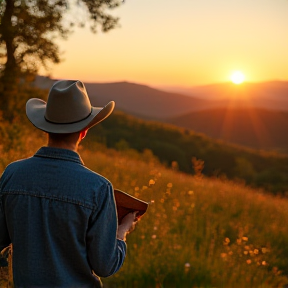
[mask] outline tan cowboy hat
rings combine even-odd
[[[70,133],[79,132],[85,129],[88,129],[105,119],[111,114],[115,106],[115,102],[111,101],[104,107],[92,107],[84,83],[77,80],[62,80],[55,83],[50,90],[48,97],[47,103],[41,99],[33,98],[28,100],[26,104],[26,115],[33,125],[39,129],[49,133]]]

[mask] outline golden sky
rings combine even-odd
[[[126,0],[124,4],[113,11],[113,15],[120,17],[120,23],[121,27],[104,34],[100,32],[92,35],[88,27],[76,30],[68,39],[58,41],[62,53],[63,63],[53,66],[50,72],[51,77],[61,79],[65,78],[78,79],[87,82],[107,82],[126,81],[155,86],[194,86],[228,81],[233,71],[238,70],[242,71],[247,81],[252,82],[259,82],[273,80],[288,80],[288,0],[182,0]]]

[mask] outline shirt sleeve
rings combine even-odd
[[[0,190],[0,252],[6,247],[10,245],[11,244],[11,240],[9,235],[7,226],[6,221],[5,213],[4,209],[3,196],[1,189]],[[2,179],[1,177],[0,186],[1,187],[2,185]]]
[[[100,277],[107,277],[117,272],[123,264],[126,254],[126,243],[123,241],[116,238],[117,230],[117,214],[113,188],[110,182],[108,183],[105,188],[100,191],[98,199],[98,207],[95,212],[91,216],[86,240],[87,242],[87,250],[89,263],[93,271]]]

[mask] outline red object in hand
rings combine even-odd
[[[146,211],[148,207],[148,202],[143,201],[124,192],[120,190],[116,189],[114,189],[114,194],[115,198],[118,217],[118,224],[120,224],[124,216],[132,212],[139,211],[137,212],[135,221],[139,219]]]

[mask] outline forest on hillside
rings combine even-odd
[[[259,152],[213,140],[207,136],[166,124],[141,120],[120,112],[115,111],[109,118],[91,129],[80,147],[80,153],[86,166],[108,178],[115,188],[121,189],[150,203],[149,208],[135,231],[128,240],[128,251],[127,260],[119,273],[103,281],[106,288],[179,287],[268,288],[275,287],[283,288],[288,283],[287,258],[287,199],[282,197],[287,189],[287,174],[288,160],[287,156]],[[46,134],[34,128],[27,119],[25,112],[26,99],[33,97],[45,99],[47,93],[23,83],[15,99],[19,96],[23,100],[16,103],[12,121],[1,115],[0,136],[2,140],[0,147],[0,169],[2,172],[9,162],[33,155],[41,145],[46,145]],[[5,287],[9,275],[7,267],[3,267],[0,274],[1,278],[0,287]],[[281,193],[281,197],[274,197],[265,191],[243,187],[243,178],[250,185],[275,193]]]
[[[254,187],[262,188],[275,194],[280,194],[284,195],[288,190],[288,156],[270,152],[259,151],[235,145],[229,144],[219,140],[215,140],[206,136],[187,129],[182,129],[175,126],[157,122],[141,120],[116,110],[110,117],[101,123],[89,133],[83,145],[92,146],[94,141],[102,143],[109,147],[115,148],[119,150],[132,149],[139,151],[146,149],[150,149],[155,156],[163,163],[170,167],[172,166],[177,169],[190,174],[201,173],[209,177],[227,178]]]
[[[228,144],[222,141],[213,139],[190,130],[154,121],[145,121],[119,111],[114,111],[110,117],[95,127],[91,129],[83,142],[83,147],[93,148],[96,142],[103,144],[109,148],[114,148],[118,150],[126,150],[133,149],[141,152],[148,148],[165,166],[190,174],[202,174],[208,177],[214,177],[222,179],[229,179],[253,187],[261,188],[274,194],[286,195],[288,188],[288,156],[275,153],[254,150],[240,146]],[[12,120],[2,117],[0,129],[1,139],[6,139],[0,148],[3,156],[9,150],[13,150],[20,158],[24,157],[23,151],[29,143],[34,132],[40,140],[44,135],[36,131],[25,115],[25,104],[28,98],[34,97],[43,99],[47,99],[47,91],[32,87],[27,82],[19,83],[18,93],[15,97],[15,107]],[[9,163],[9,157],[2,157],[0,164],[3,167]],[[20,140],[23,136],[27,137],[27,144]]]

